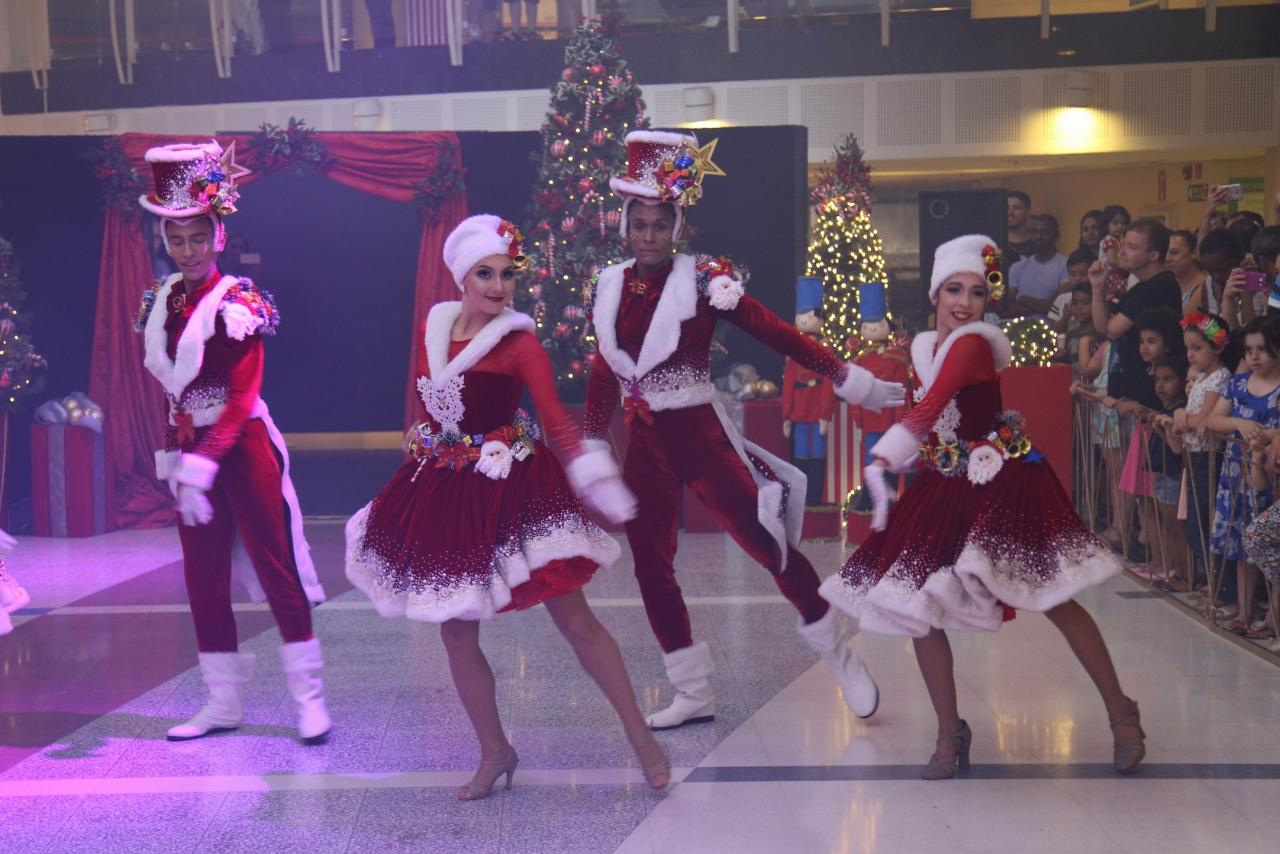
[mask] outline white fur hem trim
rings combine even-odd
[[[536,327],[532,317],[506,308],[487,323],[452,360],[448,360],[448,352],[451,341],[451,330],[461,311],[461,301],[437,303],[430,309],[425,326],[424,342],[432,382],[439,386],[451,378],[466,372],[483,358],[509,333],[515,331],[533,332]]]
[[[624,270],[635,263],[630,261],[607,268],[601,273],[597,286],[593,319],[599,352],[620,380],[625,381],[642,377],[667,360],[679,344],[682,323],[696,315],[698,299],[695,258],[680,253],[674,259],[672,268],[652,316],[637,360],[633,361],[617,343],[616,324],[621,298]]]
[[[575,494],[580,495],[592,484],[603,479],[620,477],[620,471],[608,447],[586,447],[587,443],[583,443],[584,448],[581,454],[568,462],[565,468],[566,476]]]
[[[836,395],[842,400],[857,406],[872,390],[876,380],[875,376],[865,369],[851,363],[845,363],[847,373],[845,378],[835,389]]]
[[[224,153],[220,144],[216,140],[212,140],[208,143],[180,143],[150,148],[145,153],[144,158],[147,163],[171,163],[190,162],[210,158],[220,158]]]
[[[349,519],[345,527],[346,551],[345,573],[353,585],[367,596],[381,616],[439,623],[452,619],[488,620],[512,601],[511,589],[529,580],[533,572],[556,560],[582,557],[592,561],[602,568],[614,563],[620,555],[621,548],[616,540],[590,523],[557,529],[541,539],[524,543],[515,554],[495,554],[496,570],[485,585],[472,583],[445,589],[435,589],[419,592],[396,590],[386,584],[380,568],[361,554],[371,505],[367,505]]]
[[[927,389],[935,380],[953,344],[962,337],[973,334],[979,335],[986,340],[992,349],[996,371],[1002,371],[1011,361],[1011,344],[1001,329],[991,323],[973,322],[956,328],[936,350],[937,331],[922,332],[913,339],[911,345],[912,362],[921,385]]]
[[[176,482],[194,487],[207,492],[212,488],[219,469],[219,464],[213,460],[194,453],[182,453],[172,473],[172,477]]]
[[[1100,583],[1118,573],[1122,567],[1118,558],[1100,542],[1078,555],[1059,554],[1057,576],[1051,585],[1033,585],[1019,578],[1015,561],[994,561],[982,547],[972,542],[966,545],[955,565],[935,572],[920,589],[907,579],[895,577],[892,570],[874,586],[857,589],[845,583],[839,574],[828,577],[820,587],[821,596],[858,620],[862,630],[889,635],[923,637],[932,629],[972,631],[997,631],[1003,621],[1002,602],[1022,611],[1043,612],[1071,600],[1083,590]]]
[[[871,449],[872,456],[885,460],[893,468],[899,468],[905,465],[912,456],[920,452],[922,441],[914,435],[900,422],[890,427]]]
[[[697,141],[695,136],[672,131],[642,130],[634,130],[625,135],[625,143],[629,144],[634,142],[673,146],[696,145]]]

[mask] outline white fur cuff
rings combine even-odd
[[[847,372],[845,378],[835,389],[836,396],[851,404],[858,405],[871,391],[875,382],[875,376],[868,371],[856,365],[846,362],[845,367]]]
[[[188,485],[207,492],[211,489],[218,473],[219,465],[214,461],[194,453],[183,453],[173,471],[172,476],[177,482]]]
[[[914,455],[920,451],[921,440],[916,437],[905,427],[901,423],[892,425],[871,449],[871,454],[875,457],[885,460],[892,468],[901,467]]]
[[[575,493],[581,495],[585,488],[602,479],[613,477],[620,477],[620,472],[607,442],[599,440],[584,440],[582,444],[583,452],[566,465],[565,470],[569,482]]]

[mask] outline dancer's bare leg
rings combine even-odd
[[[493,762],[501,759],[507,755],[510,745],[503,728],[496,703],[495,680],[490,666],[479,645],[479,621],[449,620],[441,625],[441,637],[447,652],[451,673],[456,689],[480,742],[483,762]]]
[[[1047,611],[1046,615],[1064,636],[1073,652],[1100,692],[1110,720],[1117,720],[1127,713],[1134,702],[1124,693],[1104,639],[1091,615],[1073,599]],[[1120,743],[1131,743],[1141,738],[1138,723],[1134,722],[1116,725],[1115,730],[1116,740]]]
[[[939,629],[932,629],[928,635],[914,639],[914,647],[919,667],[937,717],[940,733],[958,733],[963,726],[958,710],[953,655],[946,633]],[[938,739],[936,755],[939,759],[955,754],[954,746],[948,739]]]
[[[594,615],[580,589],[548,600],[544,603],[558,629],[570,644],[583,667],[600,688],[619,716],[627,736],[644,768],[651,769],[663,760],[664,754],[646,722],[636,700],[635,693],[619,649],[613,637]],[[668,783],[669,773],[649,776],[649,783],[657,789]]]

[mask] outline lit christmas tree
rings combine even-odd
[[[583,22],[565,48],[565,70],[552,88],[547,120],[542,124],[543,146],[526,229],[532,267],[515,298],[518,307],[534,316],[538,334],[550,356],[561,393],[570,399],[581,399],[585,388],[586,357],[594,343],[587,332],[584,293],[595,273],[625,256],[618,228],[622,206],[609,190],[609,178],[626,170],[625,133],[648,126],[641,93],[626,62],[620,56],[618,41],[620,15],[612,14]]]
[[[821,278],[824,286],[822,338],[845,358],[850,358],[856,349],[860,316],[857,303],[859,284],[877,282],[887,283],[882,242],[871,220],[872,199],[870,174],[855,136],[851,134],[836,149],[835,165],[826,169],[810,195],[818,213],[808,252],[806,275]]]
[[[12,410],[26,398],[38,392],[43,384],[43,372],[47,362],[35,350],[28,334],[28,318],[19,311],[27,296],[20,277],[20,267],[15,258],[12,244],[0,236],[0,411]]]

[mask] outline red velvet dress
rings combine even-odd
[[[442,458],[422,457],[408,460],[376,498],[347,522],[347,575],[353,584],[369,596],[381,614],[439,623],[451,619],[487,619],[500,610],[523,609],[585,585],[599,566],[611,564],[620,554],[618,543],[591,520],[568,484],[563,468],[545,443],[525,437],[533,453],[522,460],[512,460],[505,478],[494,479],[478,471],[474,459],[447,464]],[[436,365],[475,362],[460,373],[462,413],[457,425],[464,434],[488,438],[514,422],[524,387],[528,386],[553,449],[568,460],[579,455],[578,431],[557,398],[548,357],[535,337],[522,328],[490,329],[501,322],[495,319],[471,342],[448,342],[434,341],[440,359],[419,369],[420,376],[443,375]],[[446,428],[440,418],[424,412],[424,425],[438,435]],[[433,335],[428,331],[427,350],[433,349]]]
[[[1002,409],[998,370],[1008,364],[1009,343],[994,325],[971,324],[955,331],[935,354],[936,333],[921,334],[913,344],[913,357],[923,393],[918,405],[878,443],[872,452],[893,466],[905,465],[924,443],[925,470],[913,481],[889,515],[887,529],[873,534],[822,587],[824,597],[859,620],[862,629],[891,635],[924,636],[931,628],[995,631],[1012,608],[1046,611],[1120,571],[1122,563],[1084,526],[1046,461],[1022,432],[1019,417]]]

